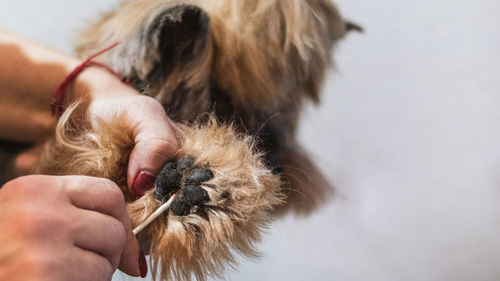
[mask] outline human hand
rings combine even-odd
[[[112,182],[104,179],[76,176],[59,177],[47,176],[26,176],[7,183],[0,191],[0,246],[0,280],[41,280],[64,281],[68,280],[89,281],[109,281],[117,268],[132,276],[146,276],[147,266],[144,256],[139,252],[139,245],[131,229],[131,222],[126,210],[124,198],[120,189]]]
[[[160,103],[154,99],[140,94],[132,88],[124,84],[105,70],[98,68],[89,68],[79,77],[76,86],[85,89],[83,93],[91,97],[88,111],[91,116],[98,117],[105,121],[111,120],[115,117],[124,113],[125,120],[131,129],[131,133],[135,141],[135,145],[130,156],[127,174],[127,184],[134,198],[140,198],[145,192],[153,187],[156,177],[166,162],[174,157],[178,148],[175,132],[177,128],[173,122],[169,119]]]

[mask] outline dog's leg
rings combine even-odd
[[[166,164],[159,176],[154,189],[137,201],[129,203],[129,212],[136,227],[144,221],[173,194],[177,195],[168,212],[158,218],[138,235],[141,246],[151,254],[154,275],[159,274],[163,279],[190,280],[193,273],[200,281],[211,275],[220,276],[225,265],[235,263],[234,252],[240,253],[245,256],[256,256],[254,244],[259,240],[262,228],[270,221],[269,211],[282,202],[283,198],[280,192],[280,179],[264,166],[260,153],[255,153],[253,139],[238,134],[229,126],[221,126],[212,118],[204,125],[190,127],[181,125],[181,132],[178,137],[180,148],[176,159]],[[129,155],[134,143],[131,137],[122,133],[126,131],[126,125],[119,116],[111,123],[100,123],[97,129],[93,129],[83,120],[70,120],[71,108],[62,118],[56,130],[56,138],[49,143],[38,164],[38,172],[63,175],[68,174],[77,174],[110,178],[119,184],[124,192],[126,198],[131,199],[126,183],[126,168]]]

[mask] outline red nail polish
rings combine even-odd
[[[147,276],[148,270],[147,262],[144,254],[142,250],[141,249],[139,256],[139,266],[141,274],[141,278],[145,278]]]
[[[133,196],[136,200],[143,196],[147,191],[153,189],[156,178],[153,174],[146,172],[143,171],[138,174],[131,188],[131,192]]]

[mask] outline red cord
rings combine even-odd
[[[101,67],[105,69],[112,74],[118,77],[118,78],[122,78],[122,76],[108,66],[102,63],[92,61],[93,59],[117,46],[121,42],[117,42],[112,45],[92,55],[74,69],[66,78],[60,85],[57,90],[51,103],[52,114],[55,116],[60,117],[64,111],[64,98],[67,91],[68,86],[87,68],[92,66],[96,66]],[[125,79],[125,82],[128,86],[131,82],[127,79]]]

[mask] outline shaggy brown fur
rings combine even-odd
[[[249,256],[257,256],[252,244],[258,241],[262,230],[270,220],[269,211],[283,202],[283,196],[279,193],[280,179],[266,168],[261,160],[261,155],[253,151],[253,141],[250,136],[239,135],[229,126],[219,126],[212,117],[204,126],[182,126],[182,132],[177,135],[182,147],[177,154],[178,158],[196,155],[194,166],[200,165],[209,168],[215,174],[213,179],[202,184],[211,199],[199,210],[195,210],[187,216],[179,216],[169,213],[157,219],[137,236],[143,248],[148,249],[152,260],[153,276],[160,276],[161,280],[190,280],[193,273],[199,281],[210,275],[220,276],[226,263],[235,264],[234,251]],[[92,129],[89,123],[75,105],[63,115],[57,129],[56,138],[46,145],[46,150],[41,159],[37,172],[61,175],[74,174],[88,175],[112,179],[120,185],[125,195],[129,194],[125,183],[127,158],[134,144],[132,136],[122,133],[130,131],[119,116],[109,123],[99,122],[97,129]],[[128,209],[135,226],[145,221],[163,203],[154,196],[154,191],[150,191],[142,198],[129,204]]]
[[[153,272],[164,279],[190,280],[193,275],[200,281],[211,275],[219,276],[227,263],[234,264],[233,250],[247,256],[256,256],[254,245],[268,221],[271,209],[276,213],[285,196],[287,208],[306,215],[320,205],[330,191],[328,184],[296,142],[295,137],[299,114],[306,100],[319,101],[319,92],[327,67],[331,65],[331,47],[354,25],[345,23],[330,0],[204,0],[137,0],[123,2],[118,9],[105,15],[82,34],[77,49],[79,56],[85,57],[117,41],[123,43],[98,59],[130,78],[134,87],[161,101],[169,116],[183,128],[178,136],[181,146],[177,159],[189,156],[195,159],[194,165],[211,171],[214,177],[200,185],[210,199],[202,205],[189,209],[186,215],[176,215],[172,210],[159,218],[139,235],[140,243],[149,249],[153,263]],[[47,145],[38,167],[39,172],[54,174],[79,174],[106,177],[118,183],[126,195],[126,166],[133,143],[120,116],[108,124],[98,120],[99,128],[91,128],[84,106],[73,106],[62,118],[56,130],[56,137]],[[129,204],[129,210],[135,225],[141,224],[163,202],[152,190],[144,198]],[[214,118],[231,125],[218,125]]]
[[[125,43],[99,58],[121,73],[131,78],[135,87],[159,100],[164,106],[169,116],[176,121],[188,123],[199,119],[200,114],[214,111],[220,120],[233,122],[238,131],[258,137],[261,141],[259,146],[266,153],[266,163],[271,169],[284,170],[285,182],[295,181],[295,185],[290,185],[284,190],[289,196],[287,207],[299,204],[301,208],[291,208],[305,214],[314,210],[329,191],[329,187],[322,184],[312,185],[303,174],[320,174],[310,160],[306,163],[288,162],[300,149],[294,140],[301,110],[306,100],[319,101],[319,93],[326,70],[331,64],[331,50],[335,42],[344,36],[353,25],[344,21],[330,0],[247,0],[243,1],[221,0],[197,1],[139,0],[124,2],[120,8],[103,16],[101,20],[82,33],[77,49],[78,55],[85,57],[117,41]]]

